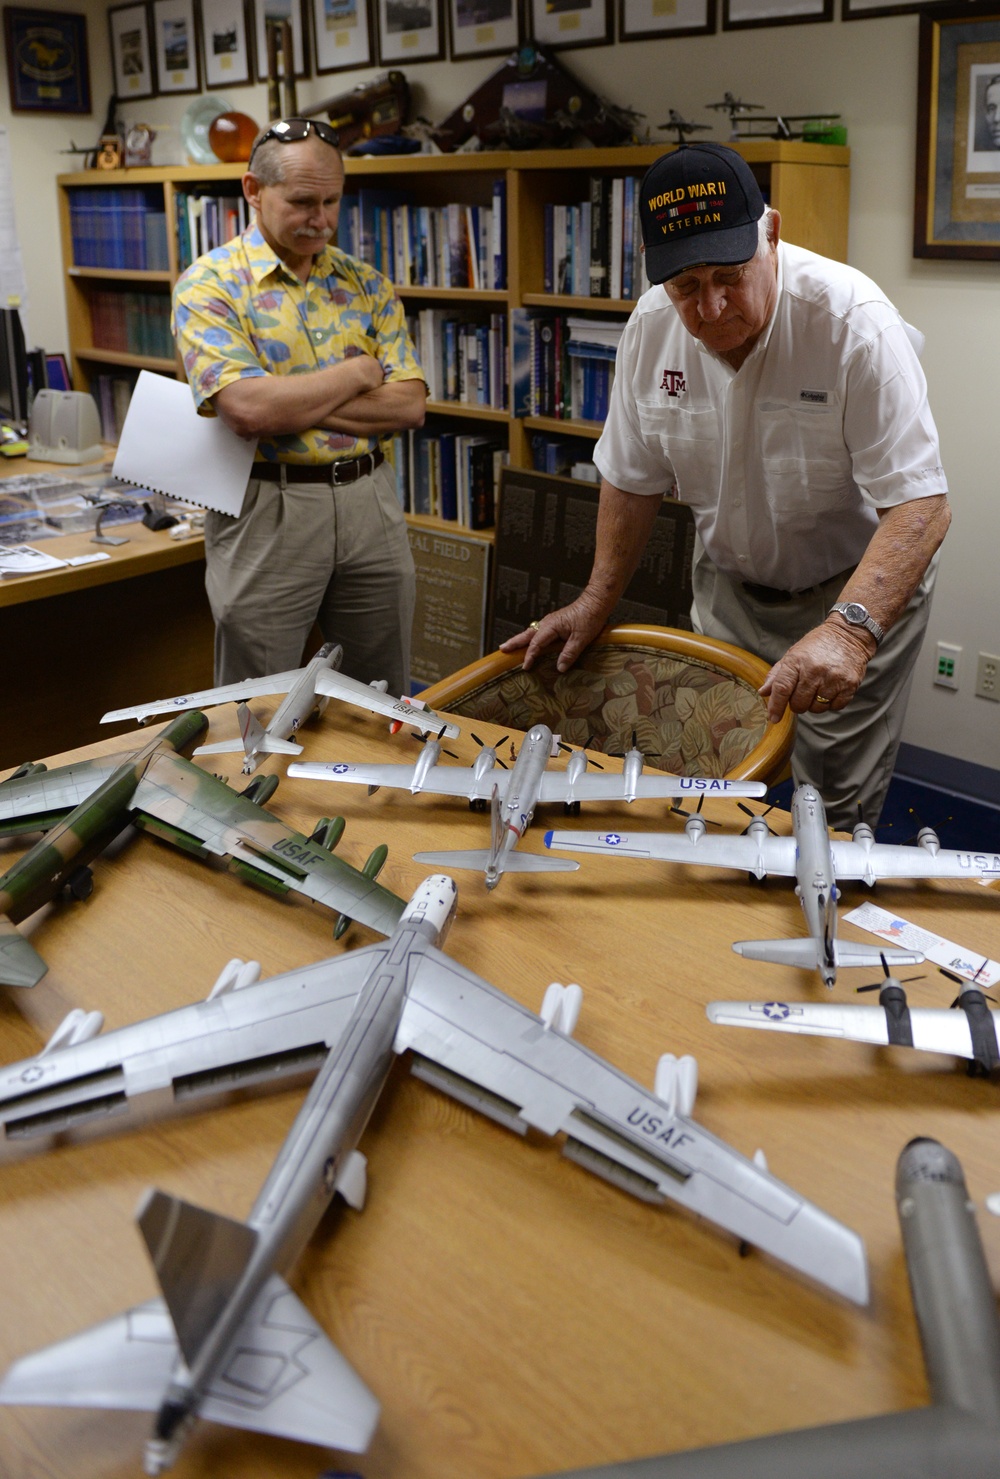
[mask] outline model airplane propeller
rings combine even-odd
[[[42,978],[48,966],[15,925],[66,888],[75,898],[87,898],[93,883],[88,865],[129,823],[200,857],[221,856],[236,875],[272,894],[298,893],[337,911],[339,934],[354,917],[384,935],[393,931],[404,903],[374,881],[385,859],[384,847],[375,848],[361,872],[333,855],[325,844],[344,829],[324,818],[308,838],[287,826],[254,799],[271,795],[278,777],[257,777],[242,795],[183,757],[209,727],[207,717],[198,711],[181,715],[139,748],[48,770],[44,765],[26,764],[0,784],[0,836],[42,831],[45,835],[0,878],[0,984],[30,987]]]
[[[553,749],[553,733],[546,725],[538,724],[527,733],[512,770],[503,776],[495,774],[493,747],[483,747],[472,768],[437,766],[440,747],[430,740],[414,766],[336,762],[291,764],[288,776],[368,785],[369,795],[383,785],[486,801],[491,807],[491,841],[488,849],[417,853],[414,860],[434,866],[483,869],[488,890],[495,888],[504,872],[575,871],[579,865],[566,860],[513,851],[530,825],[537,803],[562,802],[568,810],[581,801],[636,800],[701,794],[760,796],[767,790],[761,783],[708,778],[643,775],[643,756],[635,746],[626,754],[621,774],[588,774],[588,755],[575,750],[561,773],[546,769]]]
[[[195,754],[243,754],[243,773],[251,774],[260,756],[268,754],[300,755],[303,746],[289,739],[308,718],[322,714],[330,698],[391,718],[391,731],[396,732],[407,722],[417,731],[457,737],[461,730],[412,699],[386,696],[386,683],[380,680],[367,685],[337,672],[344,655],[341,645],[329,642],[302,668],[104,713],[101,723],[135,718],[142,725],[155,715],[237,702],[241,739],[214,743],[196,748]],[[244,703],[247,698],[277,693],[286,695],[265,729]]]
[[[876,843],[871,827],[859,820],[851,841],[831,840],[822,801],[814,786],[800,785],[793,793],[791,804],[792,837],[776,836],[762,814],[747,813],[753,817],[744,834],[706,837],[706,822],[696,815],[689,818],[682,833],[620,833],[548,832],[544,842],[551,848],[745,870],[759,880],[770,874],[795,878],[797,894],[809,929],[809,940],[782,939],[734,942],[733,949],[745,957],[818,970],[826,986],[833,987],[838,967],[877,967],[885,959],[896,965],[917,964],[925,958],[919,952],[873,947],[837,939],[837,880],[857,879],[873,885],[877,879],[926,878],[993,878],[1000,875],[1000,855],[941,850],[937,834],[925,827],[918,833],[918,846]]]
[[[864,1248],[856,1235],[691,1119],[697,1081],[695,1060],[663,1056],[652,1093],[573,1039],[581,988],[551,985],[538,1016],[440,951],[456,910],[454,881],[438,875],[419,885],[389,940],[261,982],[257,965],[230,961],[205,1002],[101,1036],[99,1015],[72,1014],[36,1058],[0,1071],[0,1121],[8,1138],[50,1137],[91,1117],[105,1119],[111,1102],[123,1113],[145,1092],[224,1090],[314,1068],[319,1072],[245,1224],[153,1190],[137,1217],[163,1296],[15,1364],[0,1386],[0,1403],[142,1409],[158,1414],[145,1454],[147,1474],[168,1468],[197,1417],[352,1451],[365,1449],[377,1422],[378,1404],[285,1283],[282,1274],[298,1256],[336,1190],[357,1208],[365,1201],[365,1161],[356,1146],[397,1056],[409,1050],[414,1075],[518,1133],[564,1134],[566,1156],[645,1202],[671,1200],[861,1305],[869,1298]]]

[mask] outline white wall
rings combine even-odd
[[[905,314],[928,336],[924,362],[953,496],[955,520],[943,553],[928,647],[918,667],[905,732],[907,742],[979,764],[1000,767],[1000,705],[972,697],[976,652],[1000,653],[1000,603],[994,593],[992,560],[1000,545],[1000,502],[993,485],[1000,419],[992,404],[1000,294],[1000,264],[915,261],[911,254],[915,157],[917,19],[916,15],[853,22],[785,27],[564,53],[564,61],[579,78],[615,102],[641,107],[654,127],[672,106],[724,136],[716,115],[704,109],[726,89],[778,112],[839,111],[848,127],[852,156],[850,261],[878,281]],[[89,138],[86,119],[27,120],[7,115],[7,88],[0,89],[0,122],[9,122],[13,142],[16,204],[32,304],[32,334],[50,349],[65,348],[53,177],[68,164],[54,150]],[[498,65],[489,61],[421,64],[406,68],[418,112],[438,122]],[[130,109],[129,118],[162,127],[153,159],[160,164],[183,158],[177,123],[189,98],[157,99]],[[82,0],[91,22],[91,77],[96,110],[90,133],[99,126],[110,87],[104,7]],[[932,688],[932,644],[940,638],[964,647],[960,692]],[[304,107],[376,74],[374,69],[300,83],[299,104]],[[257,86],[231,90],[234,105],[262,122],[267,114],[264,88]]]

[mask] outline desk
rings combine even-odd
[[[87,533],[46,540],[40,547],[61,559],[105,548],[109,561],[0,581],[0,689],[4,696],[5,721],[0,732],[0,766],[11,766],[113,732],[99,723],[102,712],[150,698],[206,687],[212,682],[214,628],[204,589],[204,550],[201,536],[178,542],[135,523],[122,529],[127,545],[96,547]],[[20,459],[0,463],[0,476],[50,472],[71,478],[78,472],[94,471],[96,465],[72,466]]]
[[[674,1209],[642,1205],[563,1159],[552,1141],[514,1136],[395,1069],[361,1144],[369,1162],[369,1199],[363,1214],[334,1206],[291,1276],[293,1285],[384,1406],[369,1455],[336,1463],[318,1449],[199,1424],[174,1472],[179,1479],[314,1479],[329,1466],[377,1479],[507,1479],[896,1409],[927,1400],[891,1189],[898,1152],[914,1134],[934,1135],[960,1156],[975,1200],[999,1188],[997,1088],[928,1055],[711,1028],[702,1008],[713,997],[823,996],[816,977],[736,957],[732,939],[800,933],[803,921],[787,881],[752,886],[744,877],[590,857],[575,874],[507,875],[492,896],[475,873],[459,873],[459,911],[447,951],[535,1010],[549,981],[579,980],[585,991],[577,1038],[646,1084],[662,1051],[695,1052],[702,1075],[695,1117],[747,1154],[763,1146],[773,1172],[864,1236],[871,1261],[873,1305],[862,1312],[810,1286],[757,1253],[741,1260],[732,1239]],[[150,1184],[235,1217],[245,1216],[303,1099],[301,1088],[282,1091],[30,1155],[8,1150],[0,1184],[0,1364],[154,1295],[155,1283],[131,1216]],[[34,1053],[72,1006],[102,1009],[111,1027],[203,997],[229,956],[258,957],[266,976],[334,951],[329,914],[266,898],[145,836],[96,863],[95,895],[85,904],[59,904],[32,932],[51,970],[33,992],[0,994],[0,1049],[6,1062]],[[410,858],[416,848],[483,846],[488,822],[459,802],[283,779],[270,807],[305,829],[321,814],[345,813],[344,857],[358,865],[379,840],[391,843],[383,881],[405,897],[427,871]],[[135,1479],[149,1420],[143,1414],[0,1408],[3,1479]],[[884,905],[972,948],[1000,956],[996,889],[933,882],[878,887]],[[377,719],[330,707],[319,725],[302,729],[307,759],[412,758],[419,746],[406,734],[390,739]],[[664,803],[585,811],[583,828],[615,815],[634,827],[663,825]],[[953,989],[933,971],[908,988],[915,1004],[944,1004]],[[1000,1221],[981,1211],[980,1226],[995,1284],[1000,1288]],[[714,801],[705,810],[734,828],[746,821],[733,802]],[[542,807],[523,846],[540,851],[542,828],[562,815]],[[212,739],[235,733],[235,711],[214,710]],[[467,764],[479,752],[467,728],[449,747]],[[846,995],[863,974],[845,971],[835,990]],[[344,945],[373,938],[355,925]]]

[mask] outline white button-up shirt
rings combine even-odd
[[[947,491],[924,375],[901,317],[879,288],[856,269],[780,242],[776,304],[772,318],[738,372],[688,332],[660,284],[641,297],[622,336],[608,419],[593,458],[608,482],[627,492],[660,495],[676,484],[677,497],[691,506],[701,540],[718,568],[738,578],[784,590],[804,590],[858,563],[878,522],[875,510]]]

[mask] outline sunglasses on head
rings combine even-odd
[[[335,149],[339,149],[339,132],[327,123],[318,120],[294,117],[274,122],[255,144],[248,162],[249,167],[258,148],[269,140],[285,143],[302,141],[312,132],[321,140]]]

